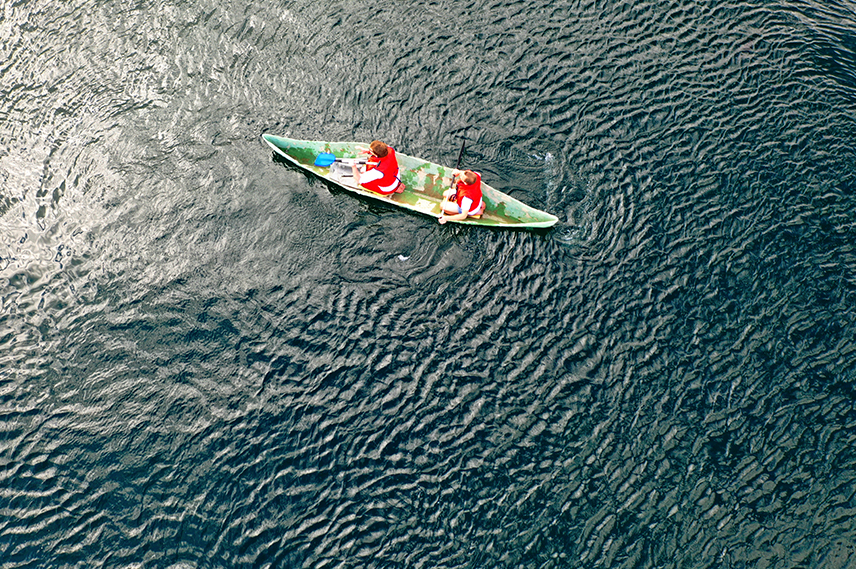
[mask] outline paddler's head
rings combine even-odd
[[[461,175],[461,180],[464,184],[469,185],[474,184],[477,180],[477,176],[473,171],[469,170],[465,170]]]
[[[380,141],[376,140],[370,144],[370,149],[372,153],[376,156],[381,158],[385,157],[388,153],[388,148],[386,144]]]

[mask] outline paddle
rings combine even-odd
[[[335,162],[345,162],[346,159],[338,158],[332,153],[327,152],[323,152],[318,154],[314,163],[315,166],[320,167],[330,167]],[[357,143],[356,148],[362,151],[368,152],[369,148]],[[365,164],[366,160],[362,160],[358,158],[350,159],[358,164]]]
[[[465,146],[466,138],[462,137],[462,143],[457,160],[455,170],[459,170],[463,155]],[[456,185],[454,173],[451,177],[450,189],[456,190]],[[457,196],[453,195],[452,196],[450,201],[455,201],[456,197]]]
[[[320,167],[329,167],[335,162],[365,164],[366,160],[361,160],[356,158],[352,159],[336,158],[334,154],[330,153],[320,153],[316,158],[313,165]]]
[[[332,165],[336,160],[335,154],[330,153],[320,153],[315,160],[314,165],[320,167],[328,167]]]

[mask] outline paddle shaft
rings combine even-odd
[[[464,151],[465,143],[467,139],[463,138],[462,143],[457,160],[455,169],[458,170],[460,167]],[[451,178],[452,180],[450,185],[450,189],[456,189],[456,185],[454,173]]]

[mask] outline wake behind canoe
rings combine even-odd
[[[452,169],[398,152],[399,176],[406,187],[405,192],[383,196],[356,186],[350,173],[351,169],[349,163],[360,156],[360,152],[368,148],[368,144],[355,142],[333,142],[298,140],[264,133],[263,139],[278,154],[296,166],[351,192],[436,218],[442,214],[441,207],[443,191],[450,187]],[[486,205],[486,212],[479,218],[470,217],[455,223],[495,227],[525,229],[547,228],[552,226],[559,220],[555,216],[531,207],[508,195],[482,182],[483,199]],[[332,154],[337,160],[330,165],[314,165],[319,154]]]

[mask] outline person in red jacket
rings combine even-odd
[[[369,157],[364,171],[362,173],[356,164],[352,165],[352,172],[356,185],[373,192],[383,195],[389,195],[404,192],[404,186],[399,177],[399,169],[394,149],[381,141],[375,140],[370,144]]]
[[[439,217],[439,223],[444,224],[448,221],[461,221],[470,216],[479,216],[485,211],[485,204],[482,198],[481,181],[481,175],[471,170],[453,170],[453,179],[458,176],[457,189],[446,190],[441,206],[444,213]]]

